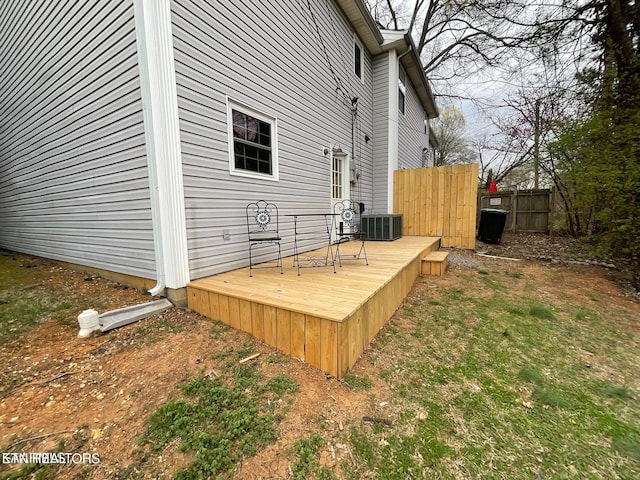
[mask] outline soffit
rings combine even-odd
[[[364,3],[360,0],[336,0],[336,3],[342,11],[345,16],[354,29],[360,40],[371,54],[375,55],[382,52],[381,45],[384,40],[375,22]]]

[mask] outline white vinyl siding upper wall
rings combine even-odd
[[[426,116],[424,110],[413,85],[407,76],[405,99],[405,114],[399,113],[398,118],[398,168],[403,169],[418,168],[423,166],[422,161],[422,151],[424,147],[429,148],[428,141],[428,136],[425,132],[425,120]]]
[[[65,261],[153,279],[155,267],[141,104],[132,0],[102,0],[98,2],[3,0],[0,9],[0,172],[0,247]]]
[[[330,211],[330,155],[323,155],[323,147],[339,146],[343,151],[352,153],[350,104],[337,90],[337,83],[330,69],[307,3],[303,1],[271,1],[215,2],[175,0],[171,2],[183,163],[187,229],[191,278],[197,278],[248,265],[245,207],[248,202],[262,199],[274,202],[279,206],[284,255],[292,253],[293,237],[292,219],[285,214]],[[354,164],[363,172],[358,186],[353,187],[352,196],[370,206],[372,198],[372,142],[366,143],[363,136],[372,132],[371,55],[363,49],[363,82],[355,75],[353,65],[353,31],[333,2],[310,2],[334,73],[349,97],[358,97],[358,113]],[[278,161],[279,177],[278,181],[232,176],[229,169],[227,98],[276,119],[278,131]],[[223,240],[223,233],[229,233],[229,240]]]
[[[390,126],[389,109],[389,93],[390,89],[389,76],[389,57],[388,52],[375,57],[373,61],[373,73],[374,77],[373,92],[373,133],[374,155],[374,177],[373,182],[374,186],[373,205],[374,213],[388,213],[387,204],[389,149],[389,130]]]

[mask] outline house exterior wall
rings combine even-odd
[[[364,49],[363,82],[353,72],[353,31],[333,2],[309,2],[291,2],[246,0],[242,9],[233,7],[230,2],[198,2],[187,0],[173,0],[171,4],[178,99],[190,273],[193,279],[244,266],[248,264],[245,207],[249,201],[264,199],[278,203],[284,255],[292,253],[293,237],[292,219],[286,214],[330,211],[330,155],[323,155],[323,148],[337,146],[356,157],[351,162],[363,174],[352,190],[351,197],[371,205],[373,180],[372,143],[364,141],[364,134],[372,135],[372,58]],[[279,176],[277,180],[247,178],[230,175],[227,102],[228,98],[277,120]],[[340,94],[341,89],[349,98],[358,97],[355,140],[352,146],[352,118],[349,101]]]
[[[429,149],[428,135],[425,131],[425,120],[426,116],[425,111],[410,80],[407,78],[405,98],[405,114],[399,113],[398,120],[398,168],[403,169],[418,168],[423,166],[423,148]]]
[[[170,276],[170,288],[180,288],[186,281],[247,265],[248,261],[244,209],[247,202],[265,198],[280,205],[283,255],[292,253],[293,233],[291,213],[328,212],[331,208],[331,154],[332,148],[349,154],[352,178],[350,198],[366,203],[367,213],[390,212],[391,174],[397,166],[412,167],[419,136],[400,132],[397,111],[397,52],[381,52],[368,32],[361,29],[371,52],[360,42],[340,8],[361,28],[349,2],[293,2],[246,0],[241,3],[186,0],[112,0],[90,3],[67,0],[45,2],[8,0],[3,3],[0,30],[1,89],[0,94],[0,247],[158,281],[158,290]],[[230,172],[229,101],[275,119],[277,125],[278,177],[269,180],[234,175]],[[413,128],[419,117],[419,101],[409,85],[406,106],[410,114],[400,128]],[[177,147],[169,152],[162,127],[170,116],[176,123]],[[363,53],[361,80],[354,72],[353,43],[357,40]],[[177,100],[177,115],[164,107]],[[309,249],[322,245],[320,240],[302,246]],[[161,28],[154,19],[169,15]],[[160,49],[154,39],[167,37]],[[159,59],[176,69],[159,67]],[[188,263],[188,273],[179,269]]]
[[[105,0],[98,2],[4,0],[0,22],[0,61],[2,65],[0,97],[0,247],[36,255],[147,278],[154,278],[155,266],[142,111],[137,59],[135,26],[132,0]]]
[[[398,57],[395,49],[374,57],[373,64],[374,83],[373,88],[374,173],[373,182],[374,189],[373,206],[376,213],[392,213],[393,207],[389,193],[392,189],[389,181],[392,177],[392,170],[423,167],[423,148],[428,148],[428,136],[425,132],[425,111],[411,81],[407,75],[405,89],[405,113],[399,111]]]
[[[387,213],[388,166],[389,158],[389,131],[390,127],[389,104],[390,87],[389,76],[389,53],[384,53],[375,57],[373,61],[373,137],[374,154],[373,169],[373,205],[374,213]]]

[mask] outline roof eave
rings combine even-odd
[[[428,117],[431,119],[439,116],[437,105],[427,77],[423,69],[421,61],[417,53],[416,48],[409,33],[405,33],[404,38],[408,50],[406,55],[401,55],[401,60],[402,64],[410,78],[424,107]]]
[[[410,34],[406,31],[384,30],[382,32],[385,41],[382,46],[383,51],[397,50],[399,58],[416,91],[428,118],[437,118],[439,114],[429,82],[423,69],[422,64]]]
[[[366,6],[362,0],[335,0],[337,4],[354,29],[360,40],[371,54],[375,55],[382,52],[381,44],[385,41],[376,23]]]
[[[421,62],[412,39],[408,32],[392,31],[387,31],[387,40],[384,36],[362,0],[336,0],[336,3],[354,29],[355,33],[368,51],[374,56],[392,49],[400,51],[401,61],[415,88],[428,118],[437,118],[439,114],[432,91],[427,78],[423,70]]]

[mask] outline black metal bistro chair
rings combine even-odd
[[[252,270],[258,268],[279,268],[281,274],[283,273],[281,251],[279,228],[278,207],[274,204],[260,199],[259,201],[250,203],[246,206],[246,217],[249,245],[250,278],[252,275]],[[277,259],[274,266],[273,262],[258,262],[254,263],[253,252],[254,246],[269,244],[277,245]],[[262,265],[257,267],[253,265]]]
[[[338,261],[340,268],[342,259],[340,248],[341,244],[352,240],[356,240],[361,242],[359,250],[357,254],[349,254],[350,257],[356,260],[363,259],[368,266],[368,260],[365,245],[365,234],[361,228],[361,215],[365,208],[364,203],[358,202],[351,200],[343,200],[334,204],[334,217],[336,224],[336,250],[335,257]]]

